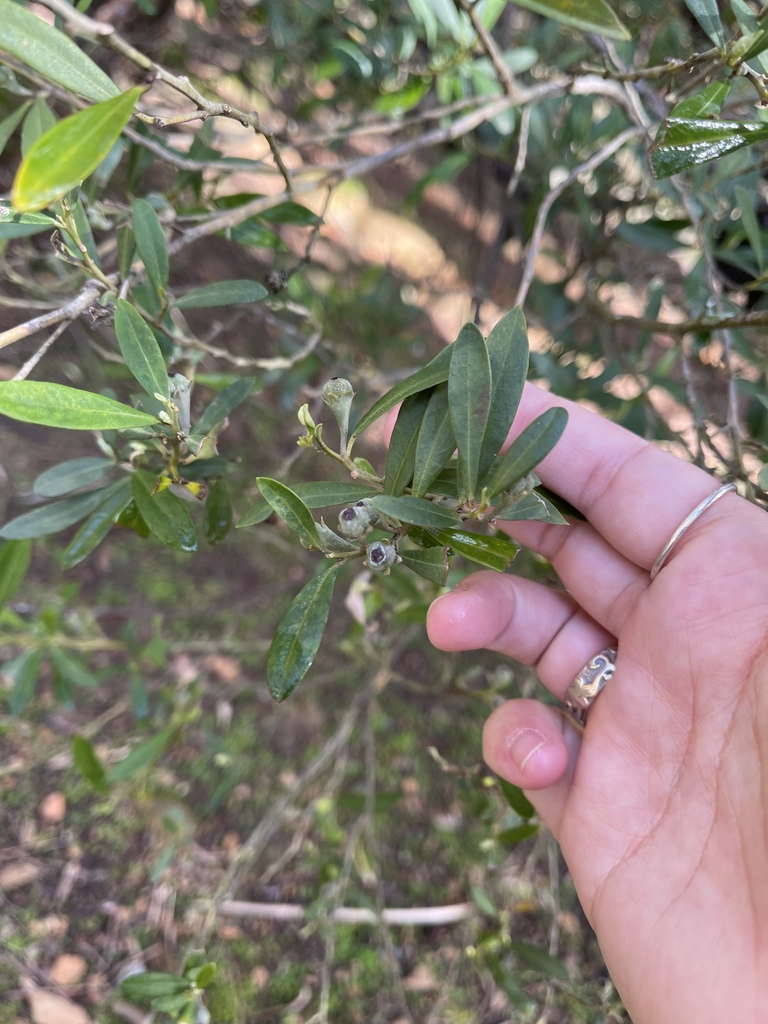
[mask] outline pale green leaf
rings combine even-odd
[[[630,34],[605,0],[515,0],[516,5],[525,8],[569,26],[606,37],[621,40],[631,40]]]
[[[696,19],[703,30],[713,43],[722,51],[725,47],[725,36],[718,8],[718,0],[684,0],[686,6]]]
[[[33,483],[33,492],[40,496],[50,498],[72,493],[99,480],[116,464],[112,461],[104,458],[85,457],[66,461],[54,466],[40,474]]]
[[[87,739],[80,735],[74,735],[72,745],[73,761],[76,768],[80,773],[94,788],[99,793],[106,794],[109,790],[106,780],[105,770],[92,745]]]
[[[6,541],[0,545],[0,611],[7,604],[23,580],[28,568],[31,554],[31,545],[29,539],[24,540]]]
[[[246,279],[223,281],[217,282],[194,289],[175,300],[175,306],[180,309],[205,308],[258,302],[265,298],[270,292],[260,283]]]
[[[150,397],[159,394],[167,400],[170,396],[170,386],[165,362],[158,343],[151,329],[136,308],[127,301],[119,298],[117,302],[115,316],[115,329],[122,354],[128,368]]]
[[[53,383],[22,380],[0,382],[0,414],[25,422],[68,429],[99,430],[137,428],[157,423],[155,416],[130,407],[104,396]]]
[[[682,119],[698,119],[719,116],[722,106],[730,91],[731,85],[729,81],[711,83],[699,92],[687,97],[674,107],[670,114],[671,117]]]

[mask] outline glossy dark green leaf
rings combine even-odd
[[[8,540],[0,544],[0,611],[4,608],[16,592],[27,573],[29,566],[29,560],[32,553],[32,546],[28,540]]]
[[[110,767],[107,773],[107,779],[109,783],[114,783],[133,779],[141,772],[155,763],[168,746],[175,732],[175,728],[170,725],[154,736],[138,743],[125,758]]]
[[[144,198],[135,200],[132,206],[132,217],[133,231],[137,250],[146,270],[148,279],[159,295],[163,297],[168,286],[169,268],[167,247],[164,230],[157,213],[152,205]]]
[[[52,467],[40,474],[33,483],[33,492],[39,496],[51,498],[71,493],[97,481],[113,468],[115,463],[110,459],[91,457],[69,460]]]
[[[731,84],[728,80],[721,82],[713,82],[702,90],[686,98],[676,105],[670,113],[670,117],[682,119],[697,119],[714,117],[719,115],[723,104],[730,91]]]
[[[42,651],[38,649],[23,651],[23,652],[2,667],[3,674],[11,681],[10,708],[11,714],[18,715],[23,711],[33,697],[39,676],[42,660]]]
[[[398,551],[404,566],[421,576],[442,587],[446,585],[449,568],[449,560],[446,548],[437,546],[428,548],[421,548],[407,549],[401,546]]]
[[[431,394],[429,389],[410,396],[404,400],[398,414],[387,451],[384,484],[384,494],[400,495],[410,483],[413,475],[418,434]]]
[[[70,653],[59,647],[53,646],[47,650],[52,663],[57,673],[70,685],[84,687],[92,687],[98,685],[98,679],[78,656]]]
[[[550,523],[558,525],[567,525],[567,521],[549,501],[534,491],[519,500],[509,507],[494,514],[494,519],[508,521],[537,521]]]
[[[206,498],[204,510],[204,526],[206,538],[211,545],[215,545],[224,539],[231,528],[233,517],[232,507],[228,488],[224,480],[220,479],[213,484]]]
[[[693,15],[710,40],[722,51],[725,47],[725,36],[718,8],[718,0],[684,0],[686,6]]]
[[[268,290],[260,283],[246,279],[217,282],[194,289],[175,300],[174,305],[180,309],[209,308],[221,306],[259,302],[269,294]]]
[[[429,528],[449,528],[460,525],[461,521],[458,515],[451,510],[424,499],[411,495],[394,496],[388,495],[378,495],[370,499],[374,507],[385,515],[401,522]]]
[[[157,478],[152,474],[143,470],[138,470],[133,473],[131,480],[133,497],[141,517],[154,537],[167,546],[177,551],[192,552],[197,549],[197,540],[195,530],[186,504],[168,489],[154,493]]]
[[[45,80],[54,82],[89,100],[100,101],[116,95],[119,91],[112,81],[70,38],[21,5],[8,0],[0,0],[0,50],[12,55],[25,65],[40,73]]]
[[[267,662],[267,680],[269,691],[275,700],[281,701],[291,694],[309,670],[319,647],[326,625],[335,582],[340,568],[340,564],[334,564],[311,579],[294,598],[285,616],[277,628],[270,647]]]
[[[107,783],[105,770],[92,745],[86,738],[77,734],[73,739],[72,746],[73,761],[76,768],[80,773],[94,788],[99,793],[105,795],[110,791]]]
[[[662,125],[656,140],[649,151],[652,171],[657,178],[663,178],[686,170],[757,142],[768,139],[768,124],[761,122],[714,121],[705,119],[689,119],[667,118]]]
[[[117,230],[117,245],[118,267],[121,279],[125,279],[129,275],[136,251],[136,242],[132,227],[127,224],[120,226]]]
[[[526,322],[520,307],[516,307],[502,318],[491,331],[487,341],[492,377],[491,407],[480,456],[479,477],[483,478],[506,439],[520,403],[527,374],[529,349]]]
[[[131,478],[125,478],[107,500],[103,501],[78,530],[63,554],[63,567],[67,569],[72,568],[89,555],[108,534],[132,500]]]
[[[458,529],[430,530],[415,528],[409,532],[409,536],[421,543],[448,547],[451,551],[487,568],[502,572],[511,564],[520,547],[508,538],[501,536],[490,536]]]
[[[78,112],[60,121],[34,143],[25,157],[17,173],[12,186],[11,201],[14,208],[22,212],[33,212],[45,208],[77,186],[92,173],[109,152],[132,115],[135,104],[146,88],[141,86]]]
[[[565,409],[558,407],[546,411],[534,420],[516,439],[504,455],[497,460],[485,485],[491,498],[506,490],[533,470],[538,463],[550,452],[561,436],[567,424],[568,415]]]
[[[448,384],[437,385],[431,395],[420,428],[416,446],[412,491],[415,496],[425,495],[431,483],[443,468],[455,449],[455,441],[451,421]]]
[[[353,482],[339,483],[328,481],[300,483],[293,485],[292,489],[310,509],[324,508],[339,505],[348,505],[367,497],[372,497],[379,493],[374,487]],[[273,515],[273,508],[264,498],[260,498],[249,507],[237,524],[237,528],[261,523]]]
[[[498,842],[505,845],[516,845],[536,835],[539,831],[539,825],[534,823],[526,823],[503,830],[495,837]]]
[[[56,226],[55,220],[48,215],[37,213],[29,213],[25,214],[14,211],[11,207],[0,202],[0,240],[8,240],[36,234],[47,231],[52,232]]]
[[[99,430],[136,428],[157,423],[154,416],[122,404],[110,398],[62,385],[44,382],[22,380],[0,382],[0,414],[25,422],[68,429]]]
[[[535,808],[525,795],[521,788],[510,783],[504,779],[498,776],[498,781],[503,794],[509,805],[520,817],[526,820],[531,819],[536,813]]]
[[[270,223],[302,225],[315,225],[319,220],[318,215],[308,208],[292,201],[285,201],[260,214],[261,219]]]
[[[200,439],[210,433],[244,401],[253,389],[255,382],[254,378],[244,377],[234,381],[221,391],[205,410],[192,431],[192,437]]]
[[[321,547],[320,541],[314,520],[308,507],[296,493],[284,484],[279,481],[266,477],[258,477],[256,481],[262,495],[272,508],[285,522],[292,531],[297,534],[307,547]]]
[[[0,530],[0,537],[12,540],[39,538],[62,531],[89,514],[113,493],[112,487],[108,487],[56,501],[34,509],[7,522]]]
[[[568,971],[562,962],[549,954],[545,949],[515,940],[510,940],[509,945],[521,961],[537,971],[564,981],[569,981]]]
[[[141,516],[135,501],[132,498],[118,516],[114,524],[121,528],[131,530],[144,539],[148,538],[151,534],[147,525]]]
[[[447,346],[423,368],[399,383],[383,396],[363,415],[351,434],[351,438],[356,437],[382,415],[409,396],[433,387],[448,380],[450,363],[453,351],[452,346]]]
[[[115,320],[115,329],[122,354],[128,368],[139,383],[151,397],[158,393],[165,399],[170,398],[170,387],[165,360],[153,332],[136,308],[127,301],[119,298],[116,305]]]
[[[569,26],[606,37],[621,40],[632,39],[629,32],[604,0],[515,0],[516,5],[525,8]]]
[[[474,498],[477,484],[481,449],[486,430],[491,404],[492,385],[490,359],[485,340],[477,327],[469,322],[461,330],[453,345],[454,349],[449,369],[448,394],[451,427],[458,452],[458,461],[457,465],[460,500],[470,500]],[[445,458],[438,470],[445,464]]]

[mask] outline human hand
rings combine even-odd
[[[574,676],[600,649],[618,645],[616,671],[592,706],[584,734],[564,713],[532,700],[511,700],[492,713],[483,735],[486,762],[508,781],[523,787],[560,844],[584,908],[596,932],[611,975],[636,1024],[720,1023],[731,1018],[754,1023],[768,1016],[768,515],[735,494],[727,494],[705,511],[686,532],[653,583],[648,570],[681,520],[718,485],[709,474],[664,452],[600,416],[527,385],[514,433],[552,405],[566,405],[570,419],[563,438],[536,471],[543,483],[583,512],[588,520],[565,527],[533,523],[504,524],[515,539],[551,560],[568,594],[510,575],[478,571],[433,604],[428,616],[429,639],[442,650],[494,649],[533,667],[546,687],[561,700]]]

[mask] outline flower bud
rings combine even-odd
[[[345,454],[347,447],[347,440],[351,407],[355,393],[349,381],[340,377],[334,377],[327,381],[322,390],[322,400],[331,409],[339,427],[340,435],[340,451]]]
[[[316,429],[316,425],[309,411],[309,406],[305,403],[299,410],[297,415],[300,424],[309,431]]]
[[[387,541],[375,541],[368,545],[366,549],[366,565],[374,571],[388,574],[392,565],[401,561],[394,546]]]

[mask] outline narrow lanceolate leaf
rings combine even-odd
[[[156,211],[146,199],[137,199],[132,206],[132,225],[137,249],[146,271],[148,279],[160,296],[163,297],[168,286],[169,272],[168,253],[164,231]]]
[[[21,5],[9,0],[0,0],[0,50],[13,56],[42,75],[45,79],[56,83],[89,100],[98,101],[108,99],[118,93],[118,89],[102,70],[73,42],[62,32],[48,24]]]
[[[356,437],[382,415],[409,396],[433,387],[448,380],[450,363],[453,350],[451,345],[444,349],[423,368],[399,383],[376,402],[362,417],[352,432],[351,438]]]
[[[231,527],[233,515],[229,493],[226,483],[223,479],[219,479],[213,486],[206,497],[204,512],[204,526],[206,538],[211,545],[215,545],[225,538]]]
[[[257,484],[263,496],[271,507],[300,538],[307,547],[320,548],[321,544],[314,520],[308,507],[297,493],[279,481],[266,477],[257,477]]]
[[[36,213],[23,214],[0,202],[0,240],[5,240],[27,236],[47,231],[51,233],[56,226],[56,221],[48,215]]]
[[[133,88],[122,94],[73,114],[54,125],[31,146],[18,171],[12,186],[11,201],[14,208],[22,212],[31,212],[43,209],[77,186],[92,173],[109,152],[132,115],[135,104],[145,90],[144,86]]]
[[[425,494],[428,490],[430,485],[443,468],[455,449],[455,440],[451,424],[448,388],[447,384],[441,384],[435,388],[430,398],[420,429],[416,447],[412,491],[417,496]]]
[[[460,525],[461,520],[456,513],[426,500],[410,495],[397,496],[379,495],[371,499],[371,504],[379,511],[385,515],[401,522],[424,527],[437,528],[448,528]]]
[[[517,307],[504,316],[493,329],[487,340],[492,379],[491,406],[481,450],[479,473],[480,479],[486,474],[507,436],[517,411],[524,387],[527,374],[529,350],[526,323],[521,308]]]
[[[126,998],[145,1003],[160,997],[182,993],[189,990],[190,984],[188,979],[159,972],[145,972],[132,975],[123,980],[120,985],[121,992]]]
[[[205,410],[192,431],[192,437],[198,439],[207,435],[244,401],[253,389],[255,382],[255,378],[242,378],[234,381],[220,392]]]
[[[33,485],[33,492],[39,496],[51,498],[71,493],[97,481],[116,465],[112,460],[92,457],[85,457],[67,461],[46,470],[37,477]]]
[[[244,279],[217,282],[194,289],[177,299],[174,304],[178,309],[207,308],[229,305],[251,303],[261,301],[269,294],[267,289],[259,283],[251,280]]]
[[[568,417],[566,410],[558,407],[548,410],[535,419],[518,437],[493,469],[489,481],[485,485],[491,498],[506,490],[529,473],[552,449],[564,431]]]
[[[98,685],[98,678],[87,667],[79,656],[70,654],[60,647],[51,646],[48,650],[49,657],[59,677],[63,678],[70,686],[77,686],[92,687]]]
[[[58,384],[23,380],[0,382],[0,414],[25,422],[68,429],[99,430],[136,428],[157,423],[155,416],[122,404],[110,398]]]
[[[444,547],[405,549],[401,546],[398,551],[405,566],[419,575],[441,586],[445,586],[449,569],[448,549]]]
[[[534,492],[522,498],[513,505],[494,514],[494,519],[508,521],[537,521],[560,525],[567,525],[567,521],[555,507],[546,498]]]
[[[131,480],[127,478],[119,482],[120,486],[97,508],[81,526],[64,552],[63,563],[65,569],[71,568],[78,564],[92,552],[108,534],[121,514],[132,501]]]
[[[717,0],[684,0],[686,6],[696,19],[703,30],[713,43],[722,50],[725,48],[725,36],[718,8]]]
[[[490,536],[478,533],[473,533],[461,529],[423,530],[416,528],[408,534],[415,540],[447,547],[453,552],[487,568],[502,572],[510,565],[520,547],[505,536]]]
[[[16,540],[0,544],[0,611],[7,604],[21,583],[28,569],[31,552],[31,545],[29,540]]]
[[[76,735],[73,739],[72,745],[73,761],[75,766],[82,776],[101,794],[107,794],[109,789],[104,768],[91,743],[82,736]]]
[[[132,779],[154,763],[164,751],[175,734],[175,727],[169,725],[159,733],[137,744],[125,758],[112,766],[107,773],[107,782],[113,783]]]
[[[455,342],[449,370],[448,391],[451,424],[458,452],[458,470],[459,492],[461,500],[474,499],[477,482],[481,449],[490,411],[492,386],[490,360],[485,340],[475,324],[466,324],[461,330]]]
[[[115,316],[115,329],[122,354],[128,368],[139,383],[150,396],[160,394],[167,400],[170,396],[170,385],[165,363],[158,343],[152,331],[139,312],[126,300],[118,298]]]
[[[168,489],[153,494],[156,484],[156,477],[147,471],[138,470],[131,476],[132,495],[142,519],[151,532],[160,542],[177,551],[192,552],[197,549],[197,538],[186,504]]]
[[[11,680],[12,684],[10,699],[10,709],[12,714],[19,715],[33,697],[41,668],[42,652],[39,648],[23,652],[3,666],[3,674]]]
[[[375,488],[354,482],[342,483],[321,481],[295,484],[292,489],[310,509],[323,508],[340,505],[348,505],[367,497],[371,497],[379,493]],[[273,514],[273,508],[264,498],[260,498],[249,507],[237,524],[238,528],[263,522]]]
[[[335,582],[340,568],[340,564],[335,564],[316,576],[306,584],[292,602],[287,613],[279,625],[272,641],[267,660],[267,680],[269,691],[275,700],[281,701],[290,695],[306,674],[312,663],[319,647],[326,625]]]
[[[689,119],[711,118],[719,115],[723,104],[730,91],[731,83],[727,81],[712,83],[699,92],[687,97],[674,107],[670,114],[672,118]]]
[[[762,272],[764,267],[764,253],[761,229],[758,220],[756,210],[757,196],[738,184],[734,190],[734,195],[740,209],[741,220],[760,271]]]
[[[606,37],[622,40],[629,40],[632,36],[604,0],[514,0],[517,5],[570,26]]]
[[[657,178],[663,178],[683,171],[754,143],[768,139],[768,124],[761,122],[714,121],[705,119],[689,119],[667,118],[662,124],[656,140],[650,150],[650,160],[652,171]]]
[[[113,494],[113,487],[104,488],[51,503],[23,514],[11,520],[0,529],[0,537],[12,540],[38,538],[62,531],[89,514]]]
[[[384,493],[396,495],[402,494],[411,481],[414,469],[416,448],[420,428],[432,391],[427,390],[408,397],[402,403],[390,440],[387,452],[385,468]]]

